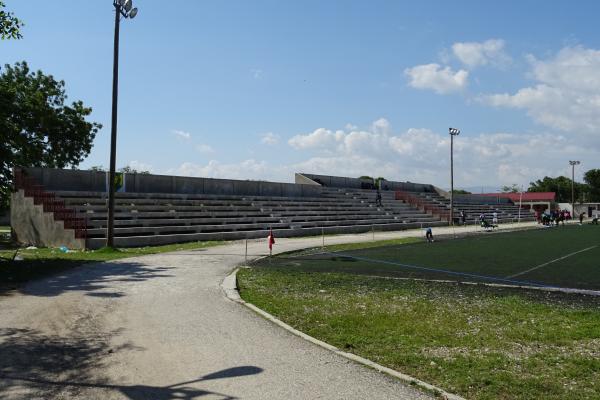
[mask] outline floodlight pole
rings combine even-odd
[[[449,133],[451,137],[450,156],[451,165],[450,184],[450,225],[454,226],[453,209],[454,202],[453,199],[453,144],[453,140],[454,136],[460,135],[460,130],[455,128],[449,128]]]
[[[118,77],[119,55],[119,40],[121,8],[119,3],[115,1],[115,18],[114,41],[113,72],[112,103],[111,135],[110,154],[109,180],[108,187],[108,209],[107,236],[106,247],[114,247],[114,205],[115,189],[114,185],[116,172],[116,152],[117,130],[118,92]]]
[[[572,211],[572,217],[574,220],[575,216],[574,203],[575,203],[574,190],[574,171],[575,165],[579,165],[581,161],[575,160],[568,161],[572,167],[572,200],[571,204],[572,208],[571,213]]]
[[[131,1],[118,0],[114,0],[113,4],[115,8],[114,50],[113,63],[112,111],[111,126],[110,163],[109,171],[108,194],[107,234],[106,247],[114,247],[114,209],[115,187],[114,187],[116,171],[116,153],[117,131],[118,93],[118,78],[119,56],[119,44],[120,22],[121,16],[128,18],[133,18],[137,13],[137,9],[131,9]]]

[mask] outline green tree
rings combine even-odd
[[[571,179],[563,176],[561,176],[554,178],[546,176],[542,179],[530,183],[528,190],[528,192],[556,192],[556,202],[571,202]],[[575,182],[574,189],[576,201],[582,199],[582,194],[588,190],[585,184]]]
[[[596,202],[600,201],[600,169],[592,169],[587,171],[584,175],[584,181],[587,183],[589,195],[587,199],[589,201]]]
[[[31,72],[26,62],[20,62],[14,66],[6,65],[0,76],[0,208],[7,206],[11,183],[13,166],[36,166],[62,168],[78,165],[90,152],[96,134],[101,127],[98,123],[85,121],[90,114],[92,109],[84,106],[81,101],[75,101],[70,106],[65,104],[66,97],[63,81],[57,81],[50,75],[44,75],[41,71]]]
[[[506,185],[501,187],[501,192],[504,193],[518,193],[522,190],[521,189],[517,184],[513,184],[510,186],[506,186]]]
[[[461,189],[455,189],[451,192],[454,194],[472,194],[471,192]]]
[[[125,173],[129,173],[129,174],[133,173],[144,174],[150,174],[150,172],[145,170],[139,171],[135,169],[128,165],[119,169],[119,172]]]
[[[5,11],[5,4],[0,0],[0,38],[4,40],[5,39],[20,39],[22,36],[20,32],[20,28],[24,25],[22,21],[15,17],[13,13]]]

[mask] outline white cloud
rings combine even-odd
[[[265,180],[271,175],[269,166],[266,161],[258,161],[253,159],[249,159],[238,163],[223,164],[216,160],[212,160],[204,165],[187,162],[182,163],[179,167],[168,170],[167,173],[177,175],[216,178],[229,179],[256,179]]]
[[[390,127],[389,123],[385,118],[380,118],[372,123],[370,130],[338,130],[334,131],[323,128],[317,129],[311,133],[296,135],[289,140],[288,144],[298,150],[316,149],[330,154],[335,152],[343,154],[351,154],[355,152],[360,152],[365,155],[378,153],[381,147],[387,146]],[[356,128],[352,124],[350,128]]]
[[[377,119],[379,120],[374,121],[371,128],[373,132],[378,133],[386,134],[389,133],[391,126],[388,120],[384,118]],[[356,128],[352,130],[356,130],[358,128]]]
[[[543,61],[532,56],[528,57],[531,67],[531,77],[536,81],[535,85],[523,88],[512,94],[504,93],[482,96],[480,100],[493,106],[524,109],[530,117],[540,124],[567,132],[579,132],[597,135],[600,129],[600,51],[577,46],[563,48],[553,58]]]
[[[445,94],[460,91],[467,87],[469,72],[465,70],[461,69],[455,72],[449,66],[443,67],[435,63],[430,64],[420,65],[405,69],[404,73],[410,78],[409,86],[419,89],[430,89],[439,94]]]
[[[198,144],[200,145],[196,145],[196,150],[199,152],[203,154],[211,154],[215,152],[213,148],[211,146],[204,144]]]
[[[482,42],[458,42],[453,44],[452,49],[453,54],[465,65],[470,68],[474,68],[480,66],[488,65],[488,64],[501,67],[507,65],[511,60],[509,56],[504,52],[505,41],[500,39],[492,39]]]
[[[171,132],[179,138],[182,139],[187,140],[191,139],[191,134],[188,132],[187,132],[180,130],[172,130]]]
[[[392,179],[434,184],[444,187],[448,186],[450,136],[445,132],[440,134],[430,130],[412,128],[400,133],[393,133],[388,121],[384,124],[374,123],[369,130],[335,130],[320,128],[310,133],[293,137],[289,142],[290,146],[309,152],[309,158],[293,165],[286,170],[293,171],[348,176],[373,175],[382,176]],[[563,135],[545,134],[492,133],[475,136],[460,135],[455,141],[455,178],[457,187],[482,186],[497,186],[516,183],[526,185],[531,181],[545,176],[563,174],[563,164],[566,157],[577,157],[588,160],[596,159],[600,150],[600,140],[593,147],[589,143],[580,145]],[[381,126],[386,126],[385,132],[381,132]]]
[[[279,143],[280,137],[280,136],[271,132],[269,132],[261,135],[261,143],[268,145],[275,145]]]
[[[324,128],[320,128],[307,135],[297,135],[288,140],[288,144],[296,149],[306,149],[320,147],[329,147],[340,141],[344,135],[344,131],[338,131],[334,132]]]
[[[311,132],[294,136],[287,142],[291,148],[302,151],[293,153],[297,160],[275,164],[258,156],[236,163],[223,163],[214,159],[205,164],[187,162],[164,172],[168,174],[220,178],[265,180],[288,182],[293,181],[293,172],[302,172],[353,177],[364,175],[381,176],[394,180],[429,183],[445,188],[449,187],[449,136],[446,131],[439,133],[428,129],[414,128],[395,133],[389,121],[381,118],[362,130],[351,124],[344,129],[318,128]],[[502,185],[521,184],[525,186],[530,182],[545,176],[555,176],[569,173],[568,163],[564,165],[568,159],[578,159],[592,168],[600,157],[600,140],[577,141],[572,135],[548,133],[500,133],[462,134],[454,140],[455,184],[456,188],[477,187],[498,187]],[[264,157],[273,152],[266,148]]]

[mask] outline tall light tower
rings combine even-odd
[[[572,208],[572,218],[575,219],[575,214],[574,205],[575,201],[574,190],[574,173],[575,165],[579,165],[580,163],[580,161],[576,160],[572,160],[568,162],[572,167],[572,200],[571,204]]]
[[[118,76],[119,54],[119,35],[120,21],[121,17],[133,19],[138,14],[138,9],[133,7],[132,0],[113,0],[113,4],[115,8],[114,54],[113,63],[113,82],[112,105],[111,136],[110,158],[109,181],[109,196],[108,209],[107,236],[106,247],[114,247],[114,204],[115,190],[114,183],[115,183],[116,155],[118,97]]]
[[[453,201],[453,140],[454,136],[458,136],[460,134],[460,130],[455,128],[449,128],[449,133],[451,137],[450,156],[451,165],[450,184],[450,223],[453,227],[454,224],[453,209],[454,202]]]

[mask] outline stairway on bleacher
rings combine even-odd
[[[530,211],[522,209],[519,213],[519,206],[511,203],[490,203],[490,199],[482,199],[480,204],[469,202],[461,202],[460,198],[456,198],[453,203],[454,207],[453,215],[456,219],[462,210],[465,214],[467,223],[473,224],[479,222],[480,215],[483,214],[487,221],[491,221],[493,217],[493,213],[496,211],[499,223],[510,223],[515,222],[520,219],[520,221],[533,221],[534,218]],[[440,194],[431,192],[412,193],[418,196],[425,201],[436,206],[450,210],[450,200]]]

